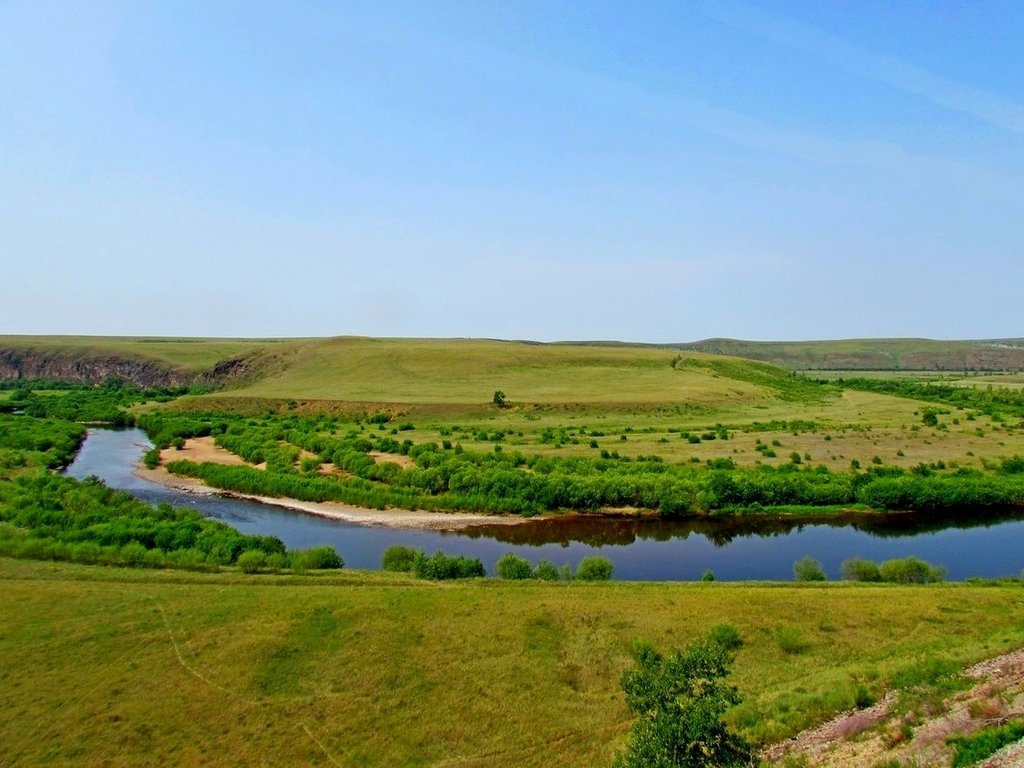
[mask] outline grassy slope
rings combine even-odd
[[[341,338],[304,344],[287,368],[246,388],[228,393],[238,397],[311,399],[387,403],[489,403],[495,389],[504,391],[512,403],[638,403],[653,404],[684,401],[705,404],[758,401],[770,393],[762,386],[785,381],[785,373],[739,360],[735,370],[723,375],[714,367],[722,362],[718,358],[696,354],[688,355],[690,366],[673,368],[674,351],[636,347],[611,348],[481,340],[377,339]]]
[[[339,765],[564,766],[607,765],[630,723],[617,683],[633,637],[647,637],[663,648],[685,643],[715,623],[730,622],[744,638],[733,677],[747,701],[737,715],[762,738],[783,737],[828,708],[821,699],[851,690],[855,680],[879,687],[900,671],[941,656],[962,663],[1024,644],[1024,590],[1018,586],[844,587],[672,584],[545,585],[496,582],[436,585],[363,572],[313,578],[132,571],[0,559],[0,712],[0,764],[144,765],[168,760],[180,764],[326,764],[325,752]],[[771,633],[781,627],[797,628],[810,647],[794,656],[782,653]]]
[[[709,339],[680,346],[694,350],[760,360],[795,370],[935,370],[962,371],[966,369],[989,370],[1024,369],[1024,345],[1019,340],[985,341],[971,341],[916,339],[863,339],[785,342],[761,342],[727,339]]]

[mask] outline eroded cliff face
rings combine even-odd
[[[191,384],[199,378],[195,374],[179,369],[162,366],[155,362],[118,356],[92,353],[86,354],[75,354],[27,349],[0,349],[0,380],[47,379],[99,384],[109,379],[114,378],[142,387],[186,386]]]

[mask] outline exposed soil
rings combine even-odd
[[[389,462],[397,464],[404,469],[415,466],[415,461],[408,456],[400,454],[390,453],[375,451],[370,451],[367,455],[374,459],[378,463],[382,463]]]
[[[163,449],[160,454],[160,464],[180,460],[186,460],[198,463],[208,462],[233,466],[243,466],[247,464],[242,458],[221,447],[215,445],[213,437],[188,438],[181,450],[170,447]],[[265,468],[264,464],[258,465],[247,465],[259,468]]]
[[[761,756],[772,764],[782,765],[787,757],[798,764],[818,768],[871,768],[894,761],[902,766],[949,766],[953,751],[947,742],[953,736],[970,735],[984,728],[1024,717],[1024,648],[989,660],[968,669],[965,674],[974,684],[968,689],[938,701],[927,700],[905,711],[898,707],[899,697],[891,693],[873,707],[843,714],[825,724],[765,750]],[[985,768],[1024,768],[1024,743],[1019,742],[1005,748],[981,765]]]

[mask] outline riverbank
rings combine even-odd
[[[286,498],[264,496],[221,490],[207,485],[201,481],[173,475],[162,467],[150,470],[139,463],[134,469],[134,474],[141,478],[185,493],[201,495],[214,495],[254,501],[290,510],[355,524],[405,529],[444,531],[464,530],[478,526],[515,525],[526,523],[529,519],[518,516],[499,515],[465,512],[432,512],[419,510],[363,508],[336,502],[310,502]]]

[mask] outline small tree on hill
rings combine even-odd
[[[741,701],[735,687],[724,684],[732,659],[722,644],[712,641],[696,642],[663,658],[650,644],[638,641],[634,649],[636,665],[624,673],[621,682],[628,706],[638,717],[631,730],[627,750],[617,757],[613,768],[737,768],[754,765],[751,747],[740,737],[729,731],[722,718],[726,710]]]
[[[505,394],[502,390],[496,390],[493,395],[492,401],[494,405],[500,408],[503,408],[507,406],[507,398]]]

